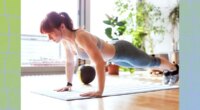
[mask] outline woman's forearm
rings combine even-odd
[[[65,68],[66,77],[67,81],[68,82],[72,83],[73,76],[74,70],[74,63],[72,62],[67,62]]]
[[[105,62],[101,62],[97,63],[95,69],[96,67],[97,78],[98,76],[98,92],[99,92],[103,93],[104,89],[105,81]]]

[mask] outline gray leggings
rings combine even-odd
[[[132,44],[129,42],[122,40],[120,40],[118,41],[113,44],[115,47],[116,51],[115,56],[109,61],[117,65],[127,67],[129,68],[134,67],[140,68],[153,67],[159,66],[161,62],[159,58],[152,57],[152,56],[147,54],[143,51],[142,51],[137,48]]]

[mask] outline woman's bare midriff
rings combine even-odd
[[[104,47],[102,49],[102,53],[104,60],[109,60],[113,58],[115,54],[115,50],[116,52],[114,45],[104,42],[103,46],[104,44]]]

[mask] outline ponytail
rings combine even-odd
[[[66,12],[62,12],[58,14],[62,17],[63,21],[62,23],[64,23],[67,28],[71,31],[75,30],[73,28],[73,23],[71,19],[67,13]]]

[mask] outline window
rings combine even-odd
[[[100,38],[104,39],[105,40],[110,40],[107,37],[104,32],[105,30],[106,25],[103,22],[103,20],[107,19],[106,18],[105,14],[110,14],[110,15],[114,14],[114,10],[113,12],[114,6],[115,4],[113,3],[117,0],[91,0],[91,25],[90,23],[91,30],[90,28],[91,32],[92,33]]]
[[[62,44],[57,44],[53,42],[48,40],[49,39],[45,36],[40,34],[40,29],[39,31],[41,21],[45,16],[45,15],[51,11],[62,12],[66,12],[69,14],[73,21],[75,29],[77,26],[78,28],[78,0],[22,0],[21,3],[21,63],[22,67],[29,66],[39,66],[64,65],[65,55]]]

